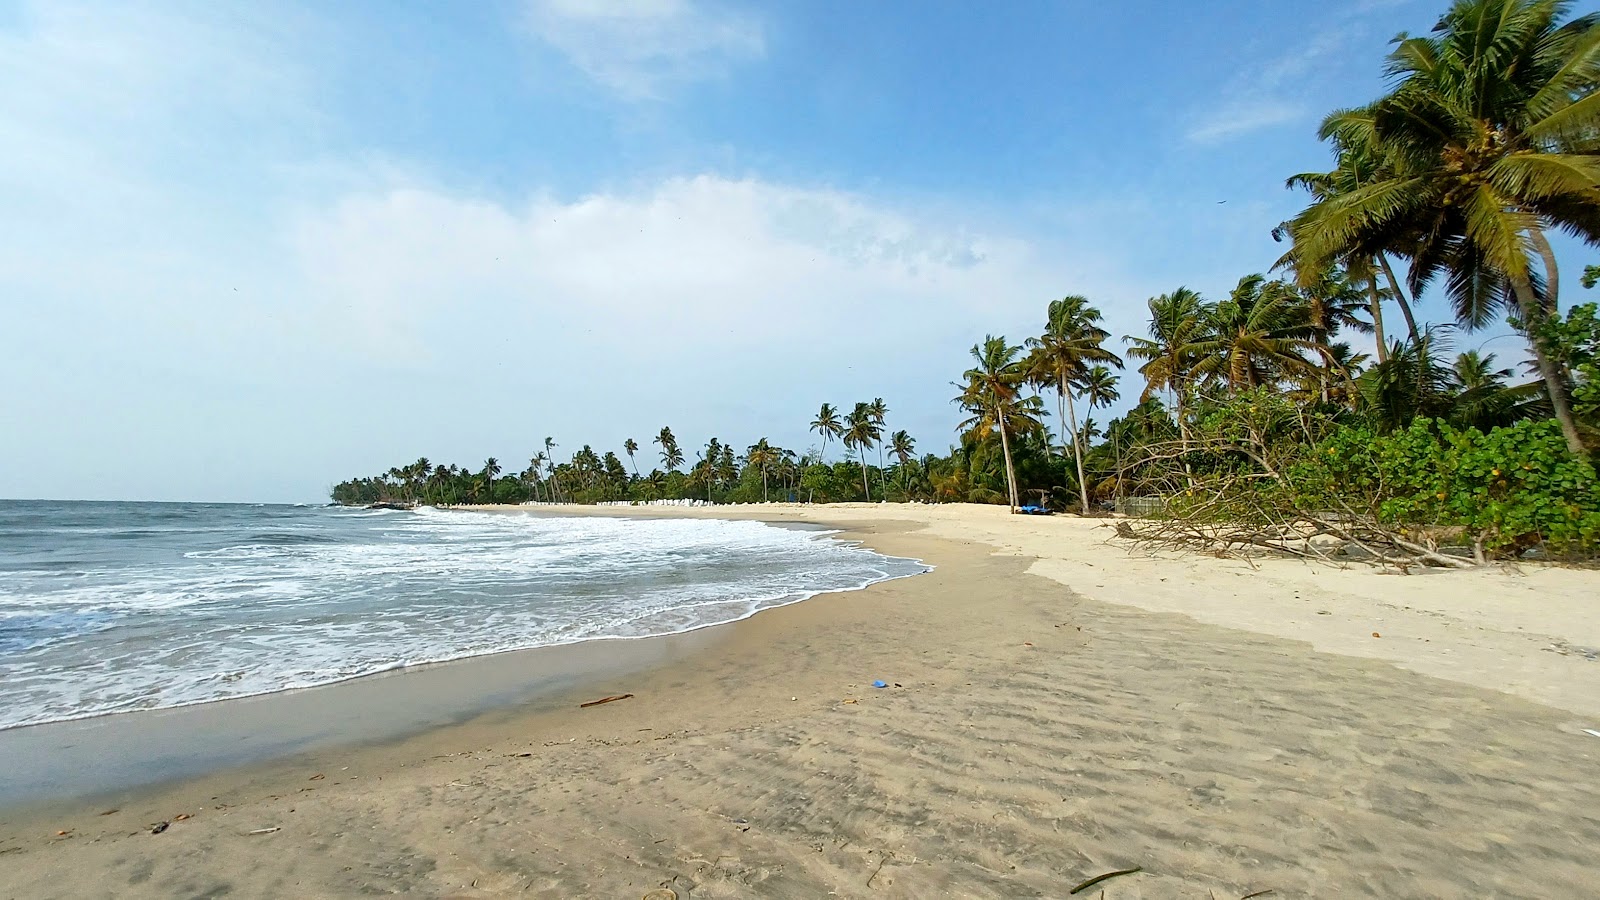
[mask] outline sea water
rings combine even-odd
[[[230,504],[0,501],[0,728],[207,702],[325,684],[411,665],[586,640],[671,634],[737,619],[822,592],[846,590],[927,570],[920,562],[882,556],[819,532],[788,529],[755,522],[700,519],[628,519]]]

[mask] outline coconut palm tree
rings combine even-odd
[[[874,420],[871,405],[864,402],[857,402],[845,421],[845,429],[842,440],[846,447],[858,451],[862,475],[864,493],[868,502],[871,500],[867,466],[864,453],[866,448],[873,445],[881,436],[881,430]]]
[[[1488,323],[1501,308],[1513,307],[1529,341],[1552,408],[1570,450],[1581,454],[1584,444],[1570,408],[1567,379],[1538,327],[1557,307],[1560,274],[1545,232],[1557,227],[1591,244],[1600,243],[1600,104],[1594,100],[1600,74],[1600,15],[1586,15],[1563,22],[1572,5],[1564,0],[1457,0],[1429,35],[1402,37],[1389,57],[1388,74],[1398,83],[1392,92],[1364,110],[1336,112],[1323,123],[1324,136],[1369,132],[1390,171],[1389,177],[1309,207],[1292,225],[1297,254],[1313,263],[1371,249],[1397,248],[1411,259],[1410,285],[1414,293],[1442,274],[1459,321],[1472,328]]]
[[[639,448],[638,444],[630,437],[625,440],[624,445],[625,454],[629,457],[631,467],[633,468],[635,478],[638,478],[638,472],[635,455]]]
[[[1064,456],[1069,454],[1066,442],[1068,429],[1074,436],[1070,454],[1076,466],[1082,512],[1087,515],[1090,508],[1072,386],[1081,379],[1089,364],[1104,362],[1122,363],[1121,359],[1102,345],[1109,335],[1099,324],[1102,314],[1083,296],[1071,295],[1049,303],[1045,331],[1041,336],[1028,338],[1026,344],[1031,351],[1025,362],[1029,382],[1040,388],[1053,388],[1057,392],[1058,414],[1064,426],[1062,437]]]
[[[915,459],[915,441],[906,430],[897,430],[890,438],[890,452],[899,462],[901,469],[903,490],[908,490],[909,463]]]
[[[1173,409],[1182,439],[1187,443],[1187,401],[1193,378],[1196,345],[1204,336],[1211,306],[1197,293],[1185,287],[1180,287],[1170,293],[1151,298],[1147,303],[1151,316],[1147,337],[1125,336],[1129,356],[1147,361],[1137,371],[1146,378],[1146,385],[1140,396],[1141,403],[1147,400],[1158,390],[1168,391],[1173,397]]]
[[[661,447],[661,459],[668,473],[675,472],[678,466],[683,464],[684,458],[678,443],[670,427],[664,426],[652,441]]]
[[[827,446],[830,439],[838,439],[842,437],[845,429],[839,418],[837,410],[830,403],[823,403],[817,416],[810,424],[810,430],[820,435],[822,440],[821,457],[825,458]]]
[[[556,467],[553,451],[557,445],[551,436],[546,436],[543,441],[545,461],[548,468],[549,479],[553,500],[559,501],[561,497],[560,484],[557,478]]]
[[[1346,195],[1364,186],[1378,183],[1394,174],[1387,166],[1369,119],[1363,119],[1360,111],[1348,111],[1337,129],[1324,135],[1335,146],[1336,166],[1332,172],[1299,174],[1288,179],[1287,187],[1306,189],[1318,203]],[[1387,353],[1384,335],[1382,301],[1390,296],[1396,300],[1405,319],[1411,343],[1419,343],[1421,336],[1416,316],[1390,264],[1387,249],[1364,247],[1345,254],[1341,261],[1351,278],[1365,283],[1380,363]],[[1304,287],[1322,277],[1323,271],[1313,266],[1295,266]],[[1273,237],[1278,239],[1295,229],[1293,221],[1273,231]],[[1387,281],[1387,290],[1379,288],[1376,277],[1381,270]],[[1389,235],[1392,250],[1403,241],[1396,235]],[[1291,249],[1290,260],[1297,255]]]
[[[960,427],[970,433],[986,435],[999,431],[1007,481],[1009,506],[1014,513],[1020,504],[1009,437],[1029,426],[1040,427],[1021,395],[1028,371],[1020,357],[1022,347],[1008,344],[1004,338],[990,335],[980,344],[972,346],[970,353],[975,365],[963,374],[964,381],[954,384],[962,392],[953,400],[970,414]],[[1038,397],[1033,397],[1033,406],[1038,407]]]
[[[1315,367],[1301,354],[1313,349],[1312,335],[1299,294],[1288,283],[1268,280],[1261,274],[1243,276],[1228,299],[1218,304],[1207,318],[1207,332],[1191,345],[1194,375],[1226,383],[1230,396],[1248,388],[1274,384],[1282,379],[1309,372]]]
[[[881,436],[886,427],[886,415],[889,410],[882,397],[873,399],[868,408],[872,423],[877,432],[876,440],[879,458],[880,480],[880,491],[884,490],[886,483],[886,475],[884,463],[884,448]]]
[[[489,498],[492,503],[495,478],[503,471],[496,457],[489,457],[485,462],[481,472]]]
[[[763,503],[768,501],[768,469],[781,458],[779,452],[772,447],[767,439],[763,437],[747,449],[746,460],[746,465],[756,468],[761,475],[763,490]]]

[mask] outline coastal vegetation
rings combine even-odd
[[[1600,483],[1594,468],[1600,440],[1600,316],[1593,301],[1563,309],[1552,228],[1592,247],[1600,230],[1600,15],[1575,16],[1563,0],[1457,0],[1427,34],[1398,36],[1386,61],[1392,90],[1364,107],[1333,111],[1320,125],[1332,167],[1290,176],[1287,186],[1308,196],[1306,208],[1271,231],[1285,251],[1216,299],[1182,286],[1147,300],[1148,326],[1115,352],[1097,304],[1129,300],[1070,295],[1042,304],[1039,331],[1020,340],[990,334],[974,345],[951,398],[964,416],[948,453],[917,455],[911,434],[888,430],[890,410],[881,398],[840,408],[825,402],[808,426],[821,446],[800,451],[759,438],[742,451],[714,437],[688,460],[669,427],[655,435],[659,464],[644,473],[585,445],[560,462],[549,437],[521,472],[504,475],[497,460],[466,468],[422,460],[334,487],[336,502],[516,503],[696,499],[714,502],[952,501],[1042,506],[1088,514],[1119,508],[1148,515],[1128,536],[1226,551],[1245,545],[1307,555],[1357,552],[1375,559],[1457,566],[1525,553],[1582,556],[1600,551]],[[1456,346],[1460,337],[1494,326],[1519,339],[1527,359]],[[1448,300],[1450,321],[1425,321],[1419,300],[1425,293]],[[1094,417],[1126,395],[1137,402],[1103,424]],[[1600,270],[1589,265],[1580,284],[1593,288]],[[640,445],[629,438],[623,450],[633,464]],[[843,445],[846,459],[828,458],[833,444]]]

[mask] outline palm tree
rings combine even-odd
[[[901,469],[903,490],[908,490],[908,466],[915,457],[915,441],[906,430],[900,430],[893,433],[890,438],[890,453],[899,461]]]
[[[884,450],[881,436],[886,427],[886,415],[889,410],[881,397],[873,400],[868,407],[870,417],[876,433],[874,440],[877,446],[880,463],[880,491],[884,490],[885,484]]]
[[[1117,377],[1108,366],[1094,364],[1085,371],[1076,385],[1090,412],[1099,407],[1108,407],[1120,399],[1120,393],[1116,387]]]
[[[1151,314],[1148,337],[1126,336],[1129,356],[1147,361],[1137,371],[1146,378],[1146,386],[1140,397],[1141,403],[1149,399],[1156,390],[1166,390],[1173,395],[1175,417],[1186,449],[1188,440],[1187,403],[1195,361],[1194,347],[1205,335],[1210,306],[1199,294],[1185,287],[1179,287],[1176,291],[1149,299],[1147,304]]]
[[[634,470],[634,477],[638,478],[638,471],[635,458],[635,455],[639,447],[632,437],[625,439],[624,448],[626,454],[629,458],[630,464]]]
[[[1253,274],[1241,279],[1228,300],[1218,304],[1208,317],[1208,332],[1189,348],[1195,359],[1193,373],[1226,382],[1230,396],[1242,389],[1267,385],[1310,370],[1312,366],[1301,353],[1314,347],[1301,298],[1290,285],[1280,281],[1268,281],[1263,275]]]
[[[1287,180],[1287,187],[1306,189],[1318,203],[1346,195],[1364,186],[1379,182],[1393,174],[1384,164],[1382,150],[1377,144],[1370,120],[1362,119],[1359,111],[1348,111],[1340,121],[1340,128],[1323,135],[1335,145],[1337,167],[1329,173],[1306,173],[1293,176]],[[1383,326],[1382,299],[1391,295],[1397,302],[1405,319],[1412,344],[1420,342],[1421,335],[1415,314],[1390,265],[1387,252],[1381,247],[1377,249],[1366,248],[1345,254],[1342,261],[1348,273],[1366,282],[1369,306],[1380,362],[1384,360],[1387,352]],[[1297,272],[1303,279],[1308,273],[1313,281],[1323,275],[1316,267],[1297,266]],[[1274,239],[1280,239],[1284,232],[1294,232],[1294,222],[1273,231]],[[1378,288],[1377,274],[1381,270],[1388,283],[1388,290]],[[1296,257],[1296,251],[1291,250],[1290,257]]]
[[[962,392],[953,400],[971,415],[960,427],[970,432],[988,434],[998,430],[1000,436],[1007,480],[1009,505],[1013,513],[1020,504],[1010,445],[1010,434],[1029,414],[1022,404],[1021,388],[1026,379],[1026,368],[1019,358],[1022,348],[1008,344],[1004,338],[990,335],[969,351],[976,365],[963,374],[964,383],[955,384]]]
[[[1350,372],[1341,366],[1333,350],[1335,337],[1345,328],[1362,333],[1372,333],[1376,328],[1359,315],[1364,309],[1370,311],[1369,299],[1363,297],[1361,288],[1341,270],[1330,269],[1302,281],[1300,287],[1304,318],[1312,349],[1323,362],[1323,369],[1316,383],[1322,402],[1329,402],[1332,391],[1330,381],[1335,378],[1348,383]]]
[[[682,465],[684,458],[677,441],[670,427],[664,426],[652,441],[661,446],[661,459],[668,473],[675,472],[678,466]]]
[[[713,436],[709,441],[699,467],[704,469],[701,474],[706,486],[708,503],[712,501],[711,491],[718,478],[718,465],[720,461],[723,448],[721,442]]]
[[[502,469],[498,461],[495,457],[489,457],[485,462],[482,471],[482,476],[485,482],[485,487],[488,493],[490,501],[493,501],[493,493],[495,478],[501,473]]]
[[[1099,326],[1102,314],[1082,296],[1072,295],[1052,302],[1048,306],[1046,328],[1042,336],[1027,339],[1026,345],[1032,351],[1026,361],[1029,381],[1038,387],[1053,387],[1057,393],[1060,419],[1073,436],[1071,452],[1077,471],[1082,513],[1089,514],[1090,507],[1072,387],[1083,375],[1088,365],[1095,362],[1113,362],[1120,366],[1121,359],[1102,346],[1109,334]],[[1067,451],[1065,429],[1062,436],[1064,455]]]
[[[1557,227],[1591,244],[1600,243],[1600,107],[1593,99],[1600,80],[1600,15],[1586,15],[1561,23],[1572,5],[1564,0],[1457,0],[1429,36],[1402,37],[1389,57],[1388,74],[1398,82],[1393,92],[1364,110],[1334,113],[1323,124],[1323,136],[1368,131],[1390,171],[1388,178],[1315,204],[1298,217],[1292,230],[1298,253],[1314,262],[1368,249],[1398,248],[1411,258],[1410,285],[1414,293],[1442,273],[1459,321],[1470,328],[1487,324],[1501,307],[1512,306],[1530,343],[1555,416],[1572,453],[1583,453],[1583,443],[1569,404],[1567,378],[1538,327],[1557,309],[1560,276],[1545,231]]]
[[[1396,342],[1390,349],[1386,359],[1363,372],[1356,382],[1362,401],[1380,431],[1392,431],[1402,428],[1418,417],[1445,417],[1453,406],[1454,379],[1451,367],[1442,361],[1442,352],[1449,346],[1443,329],[1430,326],[1424,329],[1422,342],[1416,344]]]
[[[864,454],[865,448],[876,442],[881,435],[881,431],[874,421],[870,403],[858,402],[846,418],[844,431],[842,440],[846,447],[858,451],[864,491],[868,503],[871,499],[867,465]]]
[[[840,422],[837,410],[828,403],[823,403],[817,416],[810,425],[810,430],[819,434],[822,440],[822,456],[824,459],[829,439],[839,439],[844,433],[844,425]]]
[[[771,446],[766,438],[760,438],[758,442],[747,449],[746,464],[757,468],[761,475],[763,488],[763,503],[768,501],[768,468],[780,458],[780,454]]]
[[[557,445],[552,437],[546,436],[543,441],[545,459],[548,467],[552,497],[556,501],[560,501],[560,485],[557,477],[553,451]]]

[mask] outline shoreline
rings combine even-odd
[[[160,789],[164,785],[331,749],[349,749],[396,741],[475,717],[510,710],[544,709],[579,680],[641,673],[682,658],[719,639],[718,631],[761,614],[829,594],[857,592],[883,582],[926,573],[889,575],[852,587],[798,592],[790,599],[727,619],[654,634],[596,636],[407,664],[322,683],[147,709],[110,712],[0,728],[0,757],[15,760],[0,776],[0,817],[28,817],[38,808],[57,809],[99,804]],[[773,526],[827,533],[817,535],[859,546],[863,543],[839,528],[786,521]],[[109,767],[98,755],[85,755],[84,749],[104,743],[138,755]],[[236,718],[272,727],[271,741],[234,731],[227,724]],[[185,735],[183,752],[164,751],[158,732]],[[72,772],[77,784],[63,784],[62,772]],[[923,560],[887,557],[924,566]],[[328,733],[332,722],[344,727],[337,733]]]
[[[1587,849],[1600,835],[1591,768],[1600,748],[1581,694],[1600,663],[1524,647],[1499,670],[1419,674],[1445,656],[1465,658],[1529,642],[1500,623],[1516,618],[1526,634],[1584,647],[1589,619],[1561,590],[1593,591],[1593,572],[1395,576],[1129,554],[1109,547],[1087,520],[1008,517],[978,507],[773,507],[563,509],[559,514],[679,515],[819,522],[882,554],[923,558],[933,572],[783,606],[722,626],[708,647],[642,671],[583,680],[542,709],[506,708],[376,746],[338,747],[147,791],[111,813],[69,804],[25,818],[0,815],[1,893],[34,896],[201,893],[340,895],[369,890],[450,895],[635,896],[664,883],[684,896],[1049,895],[1106,870],[1142,865],[1137,881],[1107,882],[1107,896],[1187,896],[1271,888],[1288,896],[1348,885],[1376,894],[1575,896],[1593,877]],[[1293,608],[1304,605],[1326,633],[1304,642]],[[1332,653],[1382,617],[1384,638]],[[571,702],[623,692],[634,698],[585,710]],[[1272,596],[1310,581],[1323,593],[1303,600]],[[1515,591],[1538,593],[1547,610],[1529,612]],[[1458,613],[1416,636],[1443,606]],[[1514,608],[1479,616],[1492,601]],[[875,676],[901,687],[868,688]]]

